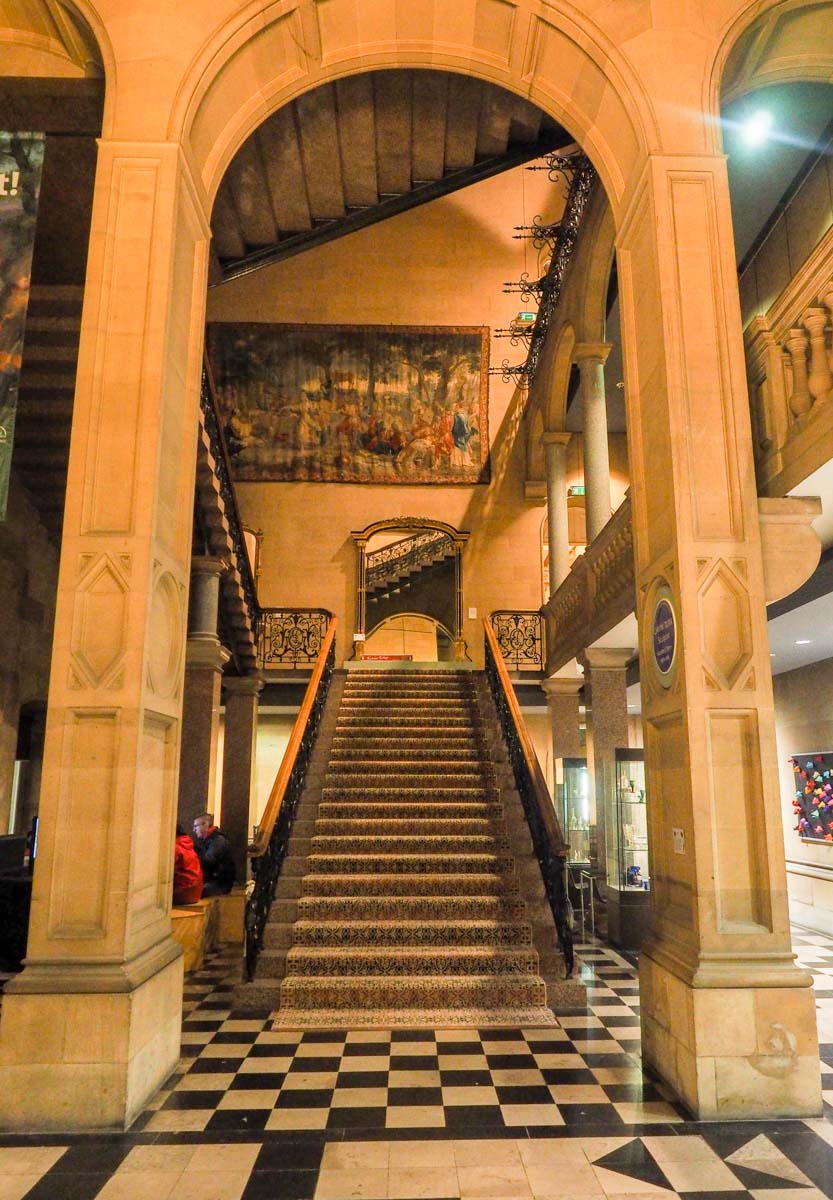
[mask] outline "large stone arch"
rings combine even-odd
[[[504,13],[488,0],[469,6],[455,18],[435,0],[414,7],[401,17],[386,5],[366,0],[348,6],[335,2],[308,19],[284,3],[249,4],[210,36],[184,76],[174,103],[168,132],[171,141],[182,139],[195,172],[210,199],[239,145],[271,112],[321,83],[378,68],[429,68],[460,72],[494,83],[533,101],[569,129],[594,161],[613,204],[621,201],[644,167],[645,156],[659,149],[660,139],[651,106],[630,63],[601,29],[571,7],[550,5],[543,14],[531,0],[524,0]]]
[[[763,0],[735,18],[724,30],[710,73],[704,80],[709,92],[704,98],[704,110],[718,117],[721,104],[764,86],[789,82],[833,82],[833,3],[828,0]],[[714,129],[719,138],[719,122],[715,121]]]

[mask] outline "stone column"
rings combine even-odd
[[[181,1025],[183,958],[169,932],[178,762],[209,227],[178,144],[100,141],[70,449],[40,804],[40,833],[25,970],[6,985],[0,1018],[0,1128],[42,1130],[126,1127],[178,1063]]]
[[[189,598],[189,631],[186,653],[177,819],[189,832],[196,813],[206,809],[212,812],[215,794],[221,682],[223,669],[231,656],[220,642],[217,631],[220,578],[229,565],[221,558],[200,555],[191,560],[191,588]]]
[[[235,857],[237,885],[243,886],[247,878],[248,868],[247,851],[255,818],[255,780],[258,698],[264,684],[260,676],[230,677],[224,681],[225,707],[221,823],[229,840]]]
[[[759,519],[726,166],[723,156],[650,156],[618,220],[617,256],[627,383],[626,389],[651,863],[650,930],[640,953],[642,1048],[644,1061],[666,1081],[699,1118],[805,1117],[821,1111],[815,1012],[811,974],[795,965],[790,938]]]
[[[586,752],[590,793],[591,822],[596,821],[596,849],[595,870],[604,893],[610,864],[607,860],[608,847],[614,848],[616,844],[614,825],[616,818],[615,775],[615,749],[628,747],[628,727],[626,666],[634,654],[633,648],[588,648],[580,658],[584,667],[586,730]]]
[[[547,477],[547,507],[550,596],[554,595],[560,585],[567,576],[570,570],[568,512],[566,488],[566,448],[572,436],[570,432],[551,431],[543,434],[541,439],[545,453]]]
[[[541,686],[547,697],[548,714],[550,718],[553,758],[584,757],[584,748],[581,743],[579,705],[580,693],[584,680],[580,677],[553,676],[541,682]]]
[[[610,519],[611,511],[610,476],[606,401],[604,377],[604,364],[611,348],[607,343],[584,343],[576,346],[573,356],[579,367],[584,421],[584,454],[587,545],[589,545]]]

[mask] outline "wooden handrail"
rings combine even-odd
[[[330,649],[334,640],[339,618],[333,616],[330,622],[305,693],[304,699],[296,720],[283,758],[270,793],[255,839],[249,848],[249,855],[254,858],[262,856],[268,848],[274,827],[281,809],[287,787],[325,668]]]
[[[549,790],[523,718],[513,686],[489,619],[484,617],[483,622],[486,639],[493,655],[500,680],[518,736],[526,765],[530,775],[540,816],[552,850],[556,855],[565,856],[570,847],[565,841],[555,811]]]

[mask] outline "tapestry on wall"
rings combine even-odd
[[[488,396],[488,329],[484,327],[298,326],[263,324],[214,323],[208,327],[209,357],[235,477],[242,481],[293,481],[452,484],[486,483],[489,479]]]
[[[44,134],[0,132],[0,520],[5,519],[9,483],[25,322],[30,286],[30,277],[44,149]]]
[[[811,752],[793,756],[789,760],[794,772],[795,788],[793,803],[794,814],[797,821],[795,828],[801,838],[833,843],[833,752]]]

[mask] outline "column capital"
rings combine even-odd
[[[604,364],[612,348],[612,343],[596,342],[576,343],[573,352],[573,360],[580,365],[585,362]]]
[[[636,654],[636,649],[632,647],[588,647],[578,656],[578,660],[585,670],[624,670]]]
[[[541,681],[540,686],[548,698],[568,695],[569,696],[577,695],[584,686],[584,679],[580,677],[564,677],[554,676]]]
[[[255,696],[259,695],[265,685],[265,680],[257,674],[242,676],[230,676],[223,679],[223,687],[226,692],[236,695],[244,695]]]
[[[204,635],[189,636],[186,645],[186,669],[191,670],[204,670],[221,672],[231,657],[230,652],[221,644],[218,638]]]
[[[546,431],[541,434],[540,440],[541,444],[545,447],[553,445],[567,446],[573,435],[571,431]]]
[[[190,569],[192,574],[220,576],[229,569],[229,564],[227,560],[221,557],[208,555],[198,556],[196,555],[191,557]]]

